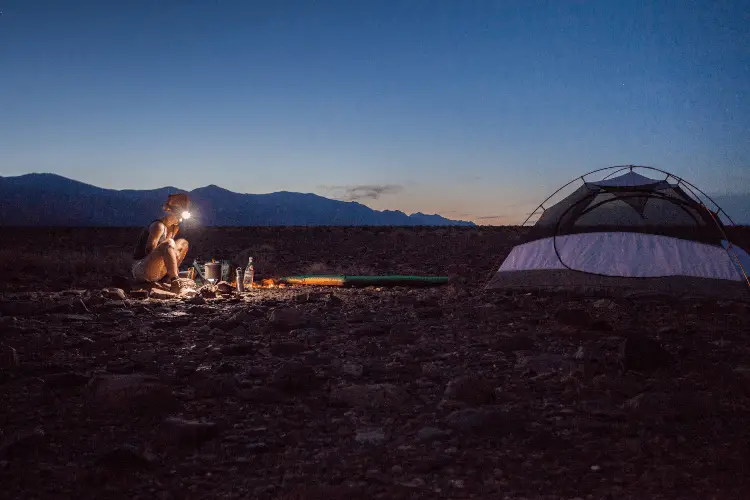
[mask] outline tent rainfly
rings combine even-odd
[[[555,289],[642,290],[693,295],[730,296],[750,299],[750,256],[743,250],[730,242],[721,219],[722,211],[707,195],[688,182],[660,169],[628,165],[597,170],[568,183],[547,199],[527,220],[542,211],[537,221],[530,229],[524,242],[514,247],[487,284],[487,289]],[[576,180],[583,180],[583,185],[552,206],[544,209],[544,204]],[[585,176],[606,170],[614,170],[600,181],[586,181]],[[661,180],[648,177],[636,171],[644,169],[667,177]],[[710,210],[695,193],[700,193],[716,206],[716,210]]]

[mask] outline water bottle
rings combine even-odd
[[[254,267],[253,258],[249,256],[249,260],[243,276],[243,284],[245,289],[253,288],[254,276]]]
[[[236,288],[237,292],[243,292],[244,290],[244,285],[242,277],[243,271],[241,267],[237,267],[236,270]]]

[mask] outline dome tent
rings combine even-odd
[[[722,218],[733,224],[730,218],[707,195],[685,180],[655,168],[628,165],[599,169],[577,178],[556,191],[533,212],[524,224],[538,216],[523,242],[513,248],[487,284],[486,289],[575,289],[646,290],[681,294],[750,297],[750,255],[729,241]],[[550,199],[578,180],[584,183],[560,201],[545,208]],[[609,170],[610,174],[598,181],[589,181],[586,176]],[[706,198],[716,209],[711,209],[700,199],[699,194]],[[653,179],[654,172],[660,179]]]

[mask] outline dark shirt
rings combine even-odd
[[[154,220],[142,231],[140,235],[134,250],[133,257],[136,260],[140,260],[146,257],[150,253],[146,248],[149,241],[150,226],[156,223],[162,224],[163,229],[159,239],[158,244],[165,240],[167,229],[161,220]]]

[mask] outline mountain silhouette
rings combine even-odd
[[[400,211],[378,211],[356,202],[347,202],[329,199],[318,195],[285,191],[266,194],[239,194],[211,184],[188,192],[172,186],[149,190],[123,190],[105,189],[50,173],[34,173],[12,177],[0,177],[0,226],[68,226],[125,227],[142,226],[164,214],[160,209],[168,194],[188,193],[193,203],[192,213],[198,224],[206,226],[309,226],[318,225],[341,226],[475,226],[472,222],[447,219],[439,215],[414,214],[408,215]]]

